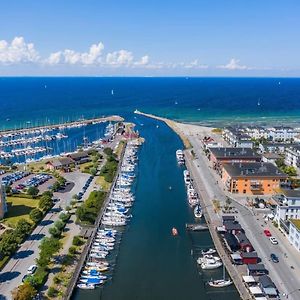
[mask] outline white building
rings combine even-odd
[[[245,128],[245,130],[246,134],[250,136],[250,137],[255,139],[259,139],[263,138],[268,139],[268,132],[264,127],[256,126],[249,126]]]
[[[277,222],[278,226],[285,230],[288,234],[289,228],[289,220],[294,219],[299,219],[300,221],[300,190],[292,190],[284,189],[282,195],[277,195],[272,198],[277,202],[276,211],[274,219]]]
[[[285,126],[275,126],[271,128],[268,128],[268,136],[274,141],[285,141],[290,140],[295,138],[299,133],[298,131],[291,127]]]
[[[251,148],[253,148],[253,144],[252,139],[249,135],[245,133],[245,129],[244,128],[234,127],[228,127],[223,130],[223,136],[224,140],[234,147]]]
[[[0,185],[0,219],[2,219],[7,211],[6,197],[5,192],[5,187]]]
[[[285,150],[285,164],[289,166],[292,166],[296,168],[300,166],[300,145],[292,145],[294,146],[287,147]]]
[[[291,219],[289,225],[289,234],[288,238],[291,244],[299,251],[300,251],[300,220]]]

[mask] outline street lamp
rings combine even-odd
[[[298,291],[300,291],[300,288],[296,289],[288,293],[283,293],[282,295],[286,297],[288,300],[289,295],[290,295]]]

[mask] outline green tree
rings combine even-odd
[[[34,299],[34,298],[37,294],[37,290],[30,284],[29,283],[25,283],[21,285],[16,289],[12,292],[12,294],[13,300],[29,300]]]
[[[60,183],[58,181],[54,182],[54,184],[52,186],[52,190],[54,191],[58,191],[61,187]]]
[[[34,198],[38,195],[39,191],[39,190],[38,188],[34,186],[30,186],[27,191],[27,194],[33,197]]]
[[[60,230],[55,226],[49,228],[49,233],[50,233],[52,237],[57,238],[59,238],[61,235],[61,230]]]
[[[83,241],[80,237],[81,236],[74,236],[73,239],[72,244],[75,246],[79,246],[83,245],[84,242]]]
[[[44,191],[41,196],[47,196],[51,198],[53,197],[53,192],[49,191]]]
[[[62,231],[64,229],[65,225],[65,223],[63,221],[59,220],[57,220],[54,224],[54,225],[58,230]]]
[[[57,239],[53,237],[46,237],[44,238],[43,238],[39,247],[40,251],[39,257],[37,260],[37,262],[38,266],[43,267],[47,267],[52,257],[61,247],[61,242]]]
[[[38,205],[40,209],[42,209],[44,211],[48,211],[53,205],[53,201],[51,197],[47,195],[43,195],[40,199],[39,201],[39,205]]]
[[[64,186],[66,182],[66,179],[64,177],[60,176],[57,178],[57,180],[60,185],[60,186]]]
[[[10,185],[6,185],[5,188],[5,193],[9,195],[10,193],[11,195],[12,189]]]
[[[111,148],[107,147],[106,148],[105,147],[103,151],[107,156],[111,156],[113,154],[113,150]]]
[[[26,236],[30,234],[32,229],[32,225],[27,221],[24,219],[20,219],[17,224],[15,229],[13,232],[14,236],[16,237],[17,241],[19,244],[23,241]]]
[[[0,243],[0,251],[1,257],[8,256],[15,252],[18,246],[17,238],[15,236],[12,232],[13,231],[7,231],[2,235]]]
[[[70,214],[66,213],[62,213],[59,215],[59,219],[63,221],[62,222],[66,223],[69,219],[70,218]]]
[[[97,174],[97,169],[94,167],[93,167],[89,169],[90,174],[94,176]]]
[[[37,223],[43,219],[43,214],[41,210],[37,208],[36,208],[32,210],[31,211],[29,215],[30,219],[35,223]]]

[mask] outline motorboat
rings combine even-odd
[[[210,249],[203,249],[201,252],[202,255],[210,255],[216,253],[216,250],[212,248],[208,248]]]
[[[79,283],[78,285],[77,283],[77,288],[82,289],[89,289],[87,290],[95,289],[95,285],[93,284],[83,283]]]
[[[174,226],[172,229],[172,234],[173,236],[177,236],[178,234],[178,232],[176,228]]]
[[[209,270],[216,269],[222,266],[223,265],[221,261],[211,260],[208,259],[204,261],[200,265],[203,270]]]
[[[195,218],[199,218],[200,219],[203,215],[203,213],[200,205],[197,205],[194,209],[194,214]]]
[[[182,150],[181,149],[177,149],[179,150],[176,150],[176,157],[178,164],[182,165],[183,164],[185,163],[184,154]]]

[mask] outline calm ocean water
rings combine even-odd
[[[205,123],[209,122],[255,120],[265,121],[270,119],[274,121],[284,120],[291,121],[298,121],[300,117],[300,79],[275,78],[125,78],[0,78],[0,129],[24,125],[28,120],[33,125],[43,124],[51,122],[73,120],[82,117],[91,117],[110,114],[120,114],[126,117],[136,108],[144,111],[179,120]]]
[[[136,202],[133,209],[133,217],[125,231],[120,245],[112,279],[101,289],[93,291],[81,291],[74,296],[76,300],[89,299],[126,300],[169,300],[194,299],[215,300],[221,297],[225,300],[235,300],[239,298],[233,287],[220,291],[209,289],[205,282],[211,278],[220,278],[222,271],[202,272],[197,268],[196,260],[199,249],[213,245],[209,233],[190,234],[185,231],[185,223],[193,221],[193,215],[187,204],[182,175],[182,169],[176,165],[175,150],[182,147],[180,139],[164,124],[131,114],[136,109],[179,120],[206,123],[218,123],[247,120],[252,120],[282,122],[283,120],[291,122],[298,121],[300,116],[300,79],[286,79],[182,78],[0,78],[0,129],[30,124],[35,125],[113,114],[119,114],[136,123],[137,128],[147,140],[140,150],[139,172],[136,185]],[[178,238],[173,238],[170,231],[173,226],[177,227],[180,234]]]

